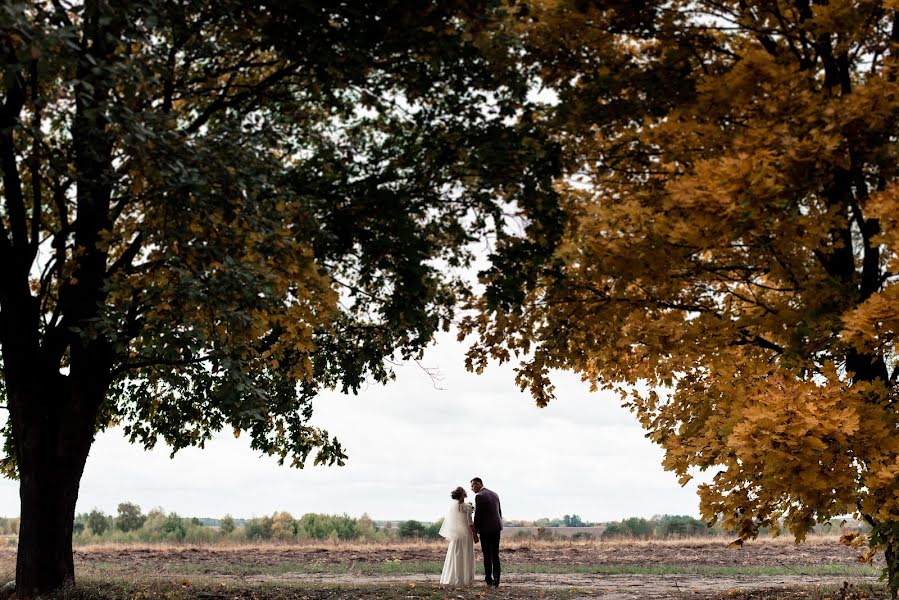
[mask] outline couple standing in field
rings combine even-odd
[[[499,544],[502,527],[502,514],[499,498],[496,493],[484,487],[481,479],[476,477],[471,480],[471,488],[475,495],[475,505],[465,502],[468,493],[460,486],[451,492],[452,502],[439,534],[450,541],[440,582],[445,585],[458,586],[471,585],[474,580],[474,544],[480,542],[484,561],[485,579],[488,586],[498,587],[500,578]]]

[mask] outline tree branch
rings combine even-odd
[[[295,69],[295,65],[289,65],[273,73],[264,79],[260,83],[245,91],[229,97],[228,94],[231,89],[234,73],[217,98],[207,106],[197,118],[184,129],[184,134],[193,134],[208,122],[210,118],[218,112],[237,104],[260,93],[293,73]]]
[[[40,150],[42,137],[41,124],[41,108],[38,89],[38,81],[37,60],[32,60],[29,68],[31,80],[31,100],[33,109],[32,122],[32,139],[31,174],[32,198],[33,203],[32,210],[30,259],[33,260],[38,251],[41,219],[42,201],[42,184],[40,172]]]
[[[142,244],[144,237],[143,232],[139,232],[122,255],[111,265],[107,272],[107,276],[111,275],[120,270],[128,267],[136,256],[142,246]]]
[[[28,248],[28,240],[22,184],[16,160],[13,134],[25,101],[25,79],[18,70],[18,63],[13,49],[9,49],[4,66],[9,84],[6,90],[6,98],[0,113],[0,167],[3,173],[3,183],[12,236],[12,247],[20,249]],[[9,249],[9,239],[4,228],[1,233],[3,246]],[[10,78],[8,70],[15,70]]]

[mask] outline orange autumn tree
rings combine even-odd
[[[897,183],[899,3],[883,1],[777,1],[649,2],[535,2],[524,27],[529,58],[539,64],[542,80],[558,94],[559,104],[541,118],[564,143],[567,175],[558,182],[568,225],[552,259],[523,277],[495,269],[482,273],[491,290],[462,332],[480,334],[469,354],[469,367],[480,372],[490,359],[522,359],[516,379],[543,406],[553,398],[552,369],[574,370],[596,388],[617,390],[653,440],[666,450],[664,465],[686,483],[697,468],[714,474],[699,490],[702,516],[752,539],[762,527],[785,528],[801,540],[813,524],[854,512],[873,526],[870,543],[886,551],[891,590],[899,588],[899,427],[896,344],[899,327],[899,187]]]

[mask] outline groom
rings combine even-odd
[[[501,531],[503,527],[500,500],[496,493],[484,487],[481,479],[476,477],[471,480],[471,489],[476,494],[475,499],[474,529],[480,538],[483,554],[486,583],[495,587],[499,587],[500,573],[499,546]]]

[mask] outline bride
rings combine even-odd
[[[458,487],[451,492],[452,501],[447,515],[439,532],[441,536],[449,540],[449,545],[440,581],[442,585],[461,586],[472,585],[474,578],[474,543],[478,542],[477,535],[473,530],[472,517],[473,505],[464,502],[467,495],[463,487]]]

